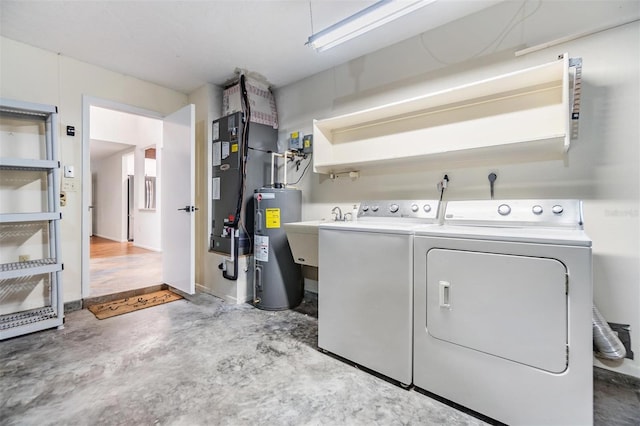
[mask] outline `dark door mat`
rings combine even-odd
[[[86,308],[91,312],[99,319],[104,319],[134,311],[182,299],[182,296],[167,290],[164,290],[136,296],[104,303],[92,305]]]

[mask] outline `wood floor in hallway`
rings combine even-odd
[[[134,246],[130,241],[122,243],[99,237],[92,236],[90,246],[90,297],[102,296],[162,284],[162,253],[149,250]]]
[[[125,255],[154,253],[154,252],[146,249],[134,246],[133,242],[125,242],[123,243],[96,236],[92,236],[90,239],[90,259],[99,258],[121,256]]]

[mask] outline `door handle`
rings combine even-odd
[[[194,206],[190,206],[188,205],[183,208],[176,209],[179,211],[184,210],[182,211],[189,212],[193,212],[197,210],[199,210],[200,209]]]
[[[450,298],[450,283],[446,281],[439,281],[439,306],[443,308],[451,309]]]

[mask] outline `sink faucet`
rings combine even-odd
[[[343,217],[341,209],[337,206],[333,208],[331,212],[334,216],[334,221],[344,221],[344,217]]]

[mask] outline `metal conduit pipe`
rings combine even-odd
[[[593,338],[595,346],[597,350],[595,357],[612,360],[617,360],[625,358],[626,354],[626,349],[618,337],[613,331],[595,305],[593,305]]]

